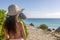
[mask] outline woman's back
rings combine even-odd
[[[8,39],[19,39],[23,38],[22,30],[23,32],[22,27],[22,23],[20,22],[15,23],[17,24],[16,29],[16,33],[9,32],[11,33],[9,34],[6,32],[8,31],[4,28],[5,30],[4,31],[6,36],[7,34],[8,34],[8,36],[10,37],[8,38],[7,36],[7,40]]]
[[[15,23],[17,24],[16,29],[16,33],[15,34],[11,33],[9,35],[10,39],[13,39],[22,38],[21,28],[22,26],[20,22]]]
[[[15,21],[15,16],[11,16],[13,17],[10,16],[9,18],[6,19],[4,26],[4,33],[6,38],[9,39],[15,39],[24,38],[24,34],[25,36],[24,31],[23,24],[22,23],[17,21],[16,19]]]

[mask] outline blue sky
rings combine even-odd
[[[0,9],[3,9],[8,10],[8,6],[12,4],[17,4],[21,9],[24,8],[25,10],[24,9],[24,14],[29,18],[60,18],[60,0],[0,0]]]

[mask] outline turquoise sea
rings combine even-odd
[[[34,27],[37,27],[42,24],[44,24],[48,25],[49,28],[54,29],[52,28],[57,29],[59,26],[60,28],[60,18],[27,18],[29,19],[25,19],[24,21],[27,25],[31,23],[32,23],[36,26]]]

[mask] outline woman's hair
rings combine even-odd
[[[16,20],[15,16],[9,16],[8,18],[7,16],[5,23],[4,24],[4,28],[7,30],[8,34],[12,33],[16,33]]]

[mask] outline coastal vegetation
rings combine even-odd
[[[45,24],[41,24],[38,28],[45,30],[48,30],[48,26]]]
[[[6,15],[6,11],[2,9],[1,11],[0,9],[0,40],[4,40],[4,34],[2,30],[2,27],[5,20]]]

